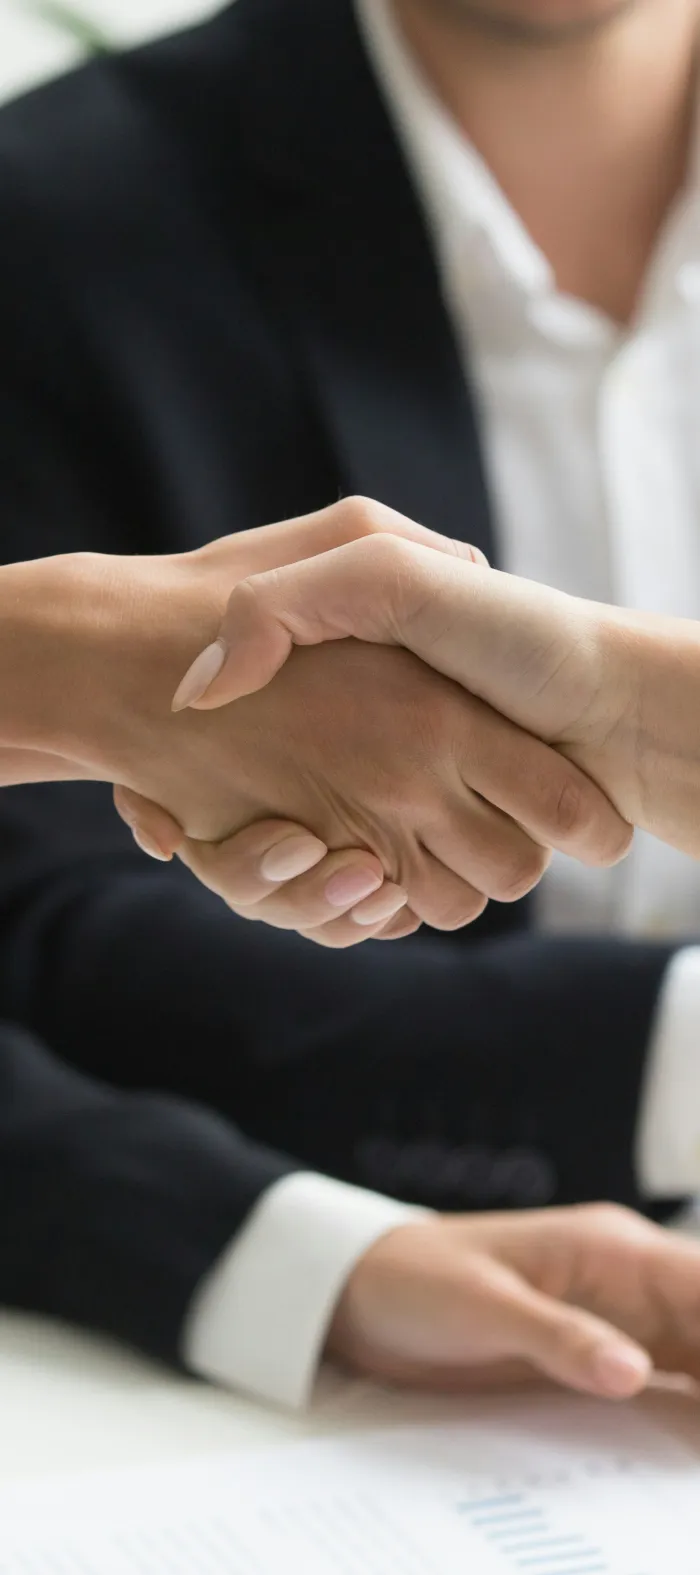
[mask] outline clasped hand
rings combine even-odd
[[[388,939],[407,934],[422,922],[450,931],[475,919],[489,898],[509,902],[526,894],[542,876],[554,847],[596,866],[614,863],[628,848],[632,829],[579,766],[507,719],[477,696],[408,651],[370,644],[376,633],[339,643],[326,624],[316,624],[308,645],[329,637],[336,643],[292,653],[272,619],[246,631],[239,650],[248,654],[242,687],[256,690],[229,708],[231,672],[218,675],[198,710],[187,704],[169,720],[159,764],[123,775],[116,803],[144,849],[166,858],[176,853],[239,914],[298,931],[328,946],[346,946],[371,936]],[[398,539],[446,566],[472,567],[479,555],[364,499],[348,499],[314,516],[226,539],[176,561],[193,598],[209,600],[214,633],[233,585],[228,625],[244,619],[251,586],[272,589],[279,568],[314,559],[340,575],[332,603],[339,616],[347,594],[353,618],[357,612],[357,563],[375,573],[378,596],[386,568],[396,571]],[[189,698],[222,667],[224,646],[210,643],[188,682]],[[196,780],[183,776],[182,760],[196,745]]]

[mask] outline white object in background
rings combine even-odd
[[[635,1411],[564,1397],[524,1397],[471,1401],[467,1420],[442,1426],[359,1434],[347,1440],[293,1446],[249,1456],[132,1472],[58,1479],[45,1486],[16,1487],[0,1496],[0,1568],[27,1575],[134,1575],[281,1575],[428,1575],[525,1575],[697,1575],[700,1534],[700,1468],[694,1456]]]
[[[0,0],[0,99],[7,99],[67,70],[80,60],[80,51],[72,39],[63,35],[59,28],[40,18],[34,11],[32,0]],[[118,44],[127,45],[195,23],[221,8],[221,0],[158,0],[71,0],[74,9],[96,24]]]
[[[80,0],[80,9],[113,37],[123,42],[133,42],[186,27],[224,8],[225,0]]]
[[[0,99],[8,99],[36,85],[45,79],[69,69],[76,62],[79,53],[74,43],[40,21],[18,0],[0,0]]]

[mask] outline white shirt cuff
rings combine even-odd
[[[662,1200],[700,1192],[700,946],[680,950],[670,964],[663,983],[651,1045],[637,1137],[637,1166],[640,1188],[650,1198]]]
[[[427,1212],[317,1174],[295,1173],[275,1183],[261,1199],[247,1221],[198,1288],[190,1308],[183,1337],[183,1357],[189,1368],[200,1376],[288,1407],[300,1407],[309,1400],[332,1315],[345,1283],[358,1261],[381,1236]]]

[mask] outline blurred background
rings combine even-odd
[[[75,4],[49,0],[0,0],[0,99],[8,98],[49,77],[69,68],[88,49],[99,43],[130,44],[195,21],[218,9],[217,0],[80,0]]]

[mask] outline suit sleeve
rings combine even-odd
[[[329,1175],[436,1208],[483,1208],[605,1197],[640,1203],[634,1164],[635,1133],[649,1039],[671,947],[604,938],[566,942],[521,932],[442,939],[427,936],[389,947],[368,943],[347,954],[325,953],[294,937],[240,922],[178,870],[147,868],[113,813],[108,791],[85,784],[9,791],[0,799],[0,1008],[84,1070],[130,1088],[165,1088],[220,1110],[256,1138]],[[202,506],[185,510],[171,466],[188,447],[187,424],[150,434],[162,468],[149,468],[143,457],[143,378],[133,379],[126,399],[122,343],[138,344],[152,418],[167,404],[168,387],[153,380],[153,348],[148,316],[130,318],[123,336],[110,315],[110,352],[104,355],[104,304],[95,297],[94,267],[104,284],[115,277],[113,248],[129,247],[123,233],[95,225],[94,206],[77,190],[89,126],[110,70],[102,67],[81,75],[79,87],[52,86],[28,109],[3,111],[0,145],[0,342],[0,509],[7,558],[78,548],[151,552],[192,544],[192,519],[201,523]],[[67,118],[72,139],[57,183],[51,149]],[[132,205],[116,203],[118,222],[134,228]],[[115,117],[121,147],[122,100]],[[198,464],[209,475],[206,449]]]
[[[644,1207],[635,1172],[636,1131],[656,1002],[673,952],[665,946],[612,939],[553,939],[526,930],[494,938],[420,936],[389,946],[371,942],[342,954],[317,948],[298,937],[237,919],[178,866],[159,866],[141,857],[113,812],[108,792],[91,783],[7,790],[0,798],[0,999],[4,1013],[21,1022],[79,1068],[123,1087],[166,1089],[219,1110],[261,1143],[294,1156],[300,1165],[403,1200],[441,1209],[507,1207],[608,1198]]]
[[[221,1117],[164,1094],[124,1094],[83,1076],[54,1058],[37,1039],[14,1027],[1,1025],[0,1042],[0,1299],[7,1305],[40,1312],[112,1334],[160,1360],[179,1362],[182,1326],[197,1288],[261,1195],[293,1166],[245,1139]]]

